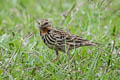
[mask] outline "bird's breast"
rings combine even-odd
[[[51,34],[46,33],[46,34],[41,36],[42,39],[46,46],[48,46],[50,48],[55,49],[55,41],[56,41],[51,35]]]
[[[41,29],[40,31],[40,35],[45,36],[48,32],[48,30],[46,29]]]

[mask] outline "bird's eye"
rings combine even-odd
[[[36,22],[39,24],[40,26],[40,22]]]
[[[48,24],[49,23],[45,23],[40,26],[44,26]]]
[[[49,24],[47,23],[43,24],[45,25]]]

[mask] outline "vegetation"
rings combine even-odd
[[[120,0],[0,0],[0,80],[120,80]],[[105,44],[104,46],[94,47],[81,47],[70,52],[73,57],[72,62],[70,62],[67,55],[61,52],[60,52],[58,60],[54,63],[50,62],[55,56],[54,51],[45,46],[40,37],[39,32],[35,19],[41,19],[46,18],[52,21],[54,27],[62,28],[64,30],[70,31],[74,34],[76,34],[86,39]]]

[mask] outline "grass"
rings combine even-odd
[[[120,0],[1,0],[0,3],[0,80],[120,80],[120,5]],[[104,46],[96,47],[82,47],[71,51],[71,55],[73,55],[73,59],[72,63],[70,63],[67,55],[61,52],[60,52],[58,60],[54,63],[50,62],[55,56],[54,51],[48,48],[43,43],[40,37],[39,33],[39,29],[37,28],[37,24],[34,19],[34,17],[38,19],[46,18],[51,20],[54,26],[61,28],[65,30],[70,30],[74,34],[80,35],[83,38],[104,44]],[[66,14],[62,14],[66,12]]]

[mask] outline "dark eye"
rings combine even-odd
[[[37,23],[40,25],[40,22]]]
[[[45,23],[40,26],[44,26],[48,24],[49,23]]]
[[[43,24],[45,25],[49,24],[47,23]]]

